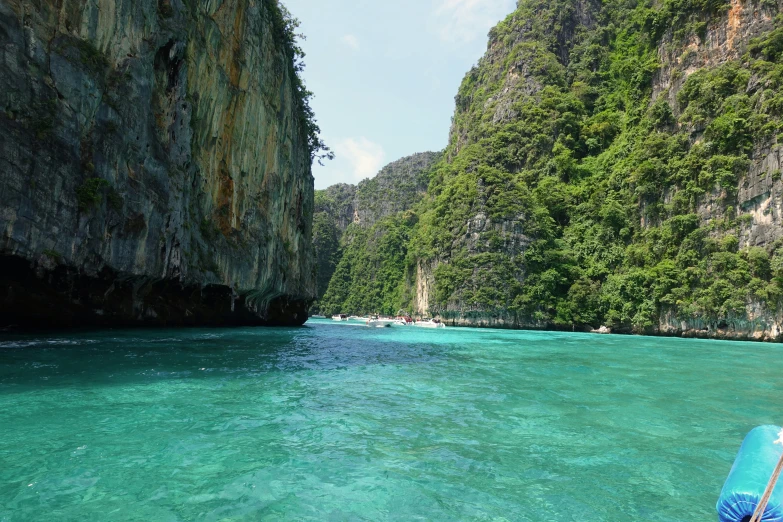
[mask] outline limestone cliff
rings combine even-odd
[[[387,165],[373,178],[364,180],[357,185],[354,201],[354,222],[365,228],[372,227],[376,222],[385,217],[410,209],[421,200],[427,189],[429,181],[429,170],[441,157],[441,153],[431,152],[425,152],[412,155],[393,162]]]
[[[680,94],[692,74],[742,61],[754,39],[770,33],[780,26],[779,14],[783,6],[781,2],[749,0],[731,0],[723,12],[703,19],[704,28],[701,34],[692,35],[683,42],[678,42],[672,30],[666,32],[657,50],[661,66],[652,81],[653,100],[665,99],[677,116],[683,112]],[[722,187],[716,187],[701,198],[696,207],[702,226],[708,227],[723,220],[734,211],[739,215],[737,235],[740,249],[755,247],[774,253],[783,234],[783,186],[779,174],[783,168],[783,159],[778,136],[756,137],[748,156],[748,163],[738,177],[736,187],[731,187],[728,192]],[[732,339],[783,340],[783,314],[778,306],[770,306],[756,298],[750,298],[741,310],[716,320],[697,316],[685,317],[670,308],[663,308],[656,330],[663,334]],[[759,72],[748,80],[746,92],[760,94],[760,102],[774,94],[777,86],[762,83],[763,73]],[[697,123],[689,129],[694,141],[704,140],[705,125]]]
[[[486,56],[467,74],[456,98],[456,110],[445,160],[435,167],[412,245],[416,246],[406,285],[413,291],[412,312],[438,315],[452,324],[532,328],[592,329],[606,324],[616,331],[742,339],[779,340],[783,334],[783,219],[780,140],[783,136],[780,58],[783,45],[783,2],[746,0],[607,2],[548,0],[520,0],[515,11],[491,31]]]
[[[311,238],[313,195],[307,129],[289,49],[284,41],[281,15],[276,0],[233,0],[198,2],[175,0],[40,1],[5,0],[0,5],[0,276],[0,321],[6,325],[153,325],[302,324],[315,291]]]
[[[532,180],[518,175],[535,163],[530,144],[520,143],[531,137],[514,136],[503,127],[525,134],[526,121],[523,112],[541,103],[541,91],[564,84],[573,49],[600,17],[601,5],[593,0],[579,0],[575,2],[520,2],[516,10],[490,31],[487,52],[466,76],[455,99],[455,110],[444,164],[438,168],[429,205],[435,208],[424,214],[424,232],[418,235],[429,244],[429,252],[417,256],[415,268],[408,284],[412,289],[412,314],[419,317],[436,316],[452,325],[509,328],[548,328],[552,323],[520,312],[515,300],[526,283],[525,255],[537,232],[525,193]],[[540,156],[548,156],[559,131],[554,126],[545,130],[548,135]],[[449,187],[459,175],[465,176],[458,183],[464,187]],[[488,149],[490,158],[484,158],[479,149]]]
[[[719,67],[730,62],[740,60],[753,39],[773,30],[779,25],[775,18],[780,8],[775,3],[751,0],[731,0],[725,11],[704,19],[703,34],[691,34],[685,41],[677,41],[672,30],[667,31],[658,47],[658,55],[661,64],[652,81],[653,101],[664,97],[676,116],[683,111],[678,96],[690,76],[701,70]],[[742,247],[771,245],[783,236],[783,212],[778,195],[783,191],[783,182],[771,175],[783,168],[777,139],[769,140],[758,140],[750,157],[751,163],[738,182],[736,201],[721,201],[719,191],[708,195],[699,203],[698,212],[705,224],[726,215],[727,206],[734,204],[743,212],[749,213],[753,218],[741,222],[740,243]],[[755,78],[747,87],[749,91],[763,91],[765,86],[754,84],[759,78]],[[703,125],[692,128],[694,139],[703,139]]]

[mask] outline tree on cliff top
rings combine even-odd
[[[304,59],[306,55],[297,41],[307,38],[303,34],[297,33],[300,23],[279,0],[263,0],[267,10],[270,15],[276,39],[282,42],[290,61],[291,72],[295,82],[297,97],[302,116],[303,133],[306,135],[311,159],[323,164],[323,160],[330,160],[334,158],[334,153],[325,143],[320,135],[321,131],[310,103],[315,94],[307,89],[301,74],[305,67]]]

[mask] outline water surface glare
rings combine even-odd
[[[743,437],[755,425],[781,422],[782,347],[778,345],[577,334],[465,329],[377,329],[313,320],[301,329],[145,330],[0,337],[0,521],[146,520],[151,521],[326,520],[714,521],[714,504]]]

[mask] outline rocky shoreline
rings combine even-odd
[[[660,325],[640,330],[628,326],[611,328],[604,326],[597,328],[574,326],[563,326],[526,324],[512,319],[506,320],[494,318],[474,319],[435,316],[449,327],[480,328],[531,331],[571,332],[590,333],[598,335],[628,335],[658,337],[676,337],[712,340],[766,342],[774,343],[783,342],[783,328],[781,321],[777,321],[770,317],[757,318],[753,320],[736,319],[728,322],[710,323],[698,319],[684,320],[677,320],[667,313],[662,315]]]

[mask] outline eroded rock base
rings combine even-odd
[[[64,328],[68,327],[245,326],[301,326],[307,319],[308,300],[283,296],[275,298],[263,304],[224,285],[187,285],[177,281],[119,274],[107,268],[96,275],[87,275],[64,265],[31,262],[16,256],[0,256],[0,328]]]

